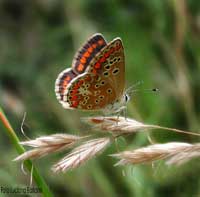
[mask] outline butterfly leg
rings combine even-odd
[[[127,107],[124,107],[123,111],[125,120],[127,121]]]

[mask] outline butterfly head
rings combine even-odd
[[[130,96],[126,93],[123,95],[123,99],[125,104],[130,100]]]

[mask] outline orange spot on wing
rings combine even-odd
[[[76,89],[72,90],[71,96],[72,95],[73,95],[77,94],[78,90],[79,89]]]
[[[95,49],[97,46],[97,44],[92,44],[92,47]]]
[[[101,66],[102,65],[98,62],[97,62],[94,67],[97,69],[99,69]]]
[[[81,86],[84,82],[85,81],[81,80],[78,82],[78,86]]]
[[[108,52],[104,54],[106,55],[104,55],[106,58],[110,56],[110,52],[108,51]]]
[[[65,87],[67,86],[68,82],[69,81],[64,81],[62,85]]]
[[[102,63],[106,61],[106,58],[104,56],[98,61]]]
[[[76,107],[78,106],[79,102],[77,101],[73,101],[71,107],[77,108]]]
[[[85,57],[82,57],[80,60],[81,63],[84,64],[85,64],[87,60],[86,59]]]
[[[85,78],[85,81],[90,81],[91,79],[91,78],[88,74]]]
[[[112,47],[109,52],[110,52],[110,54],[114,52],[116,50]]]
[[[119,50],[121,48],[121,44],[118,44],[115,48],[115,50]]]
[[[79,84],[75,84],[74,87],[74,89],[78,89],[80,87]]]
[[[82,55],[87,58],[90,57],[90,53],[87,51]]]
[[[92,53],[93,51],[93,50],[92,46],[88,48],[88,52]]]
[[[73,95],[71,100],[75,101],[78,97],[75,95]]]
[[[67,81],[68,81],[72,78],[69,76],[68,76],[64,79]]]
[[[78,72],[79,71],[83,71],[84,67],[84,65],[83,64],[79,64],[77,67]]]
[[[104,43],[104,39],[103,41],[102,39],[98,41],[99,46],[100,45],[103,45]]]
[[[97,74],[97,70],[93,69],[92,73],[95,74]]]

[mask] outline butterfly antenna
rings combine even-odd
[[[135,88],[144,83],[143,81],[139,81],[137,82],[128,88],[127,87],[126,93],[128,93],[134,90],[134,88]]]
[[[160,90],[157,88],[145,89],[141,89],[143,90],[136,88],[138,89],[134,88],[144,83],[143,81],[138,81],[138,82],[128,88],[127,89],[125,92],[125,97],[127,97],[129,98],[124,100],[128,100],[132,97],[133,93],[142,91],[146,91],[155,92]]]
[[[160,90],[157,88],[151,88],[149,89],[141,89],[143,90],[139,89],[134,89],[128,92],[128,95],[131,96],[132,96],[132,94],[136,92],[146,91],[150,92],[148,91],[152,92],[156,92]]]

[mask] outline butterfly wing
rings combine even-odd
[[[120,38],[116,38],[102,49],[99,53],[97,53],[84,73],[80,75],[76,78],[70,82],[64,94],[64,100],[63,107],[68,108],[76,108],[86,110],[97,110],[105,108],[108,105],[114,103],[121,98],[124,91],[124,83],[125,85],[124,76],[125,72],[124,59],[124,51],[121,39]]]
[[[122,41],[120,38],[116,38],[108,44],[99,54],[97,54],[91,63],[91,65],[87,68],[87,72],[95,74],[99,76],[99,78],[109,84],[113,90],[113,92],[116,96],[116,100],[120,98],[123,95],[125,86],[125,63],[124,50],[123,46]]]
[[[55,90],[57,99],[62,103],[63,101],[63,96],[67,86],[71,81],[73,79],[78,75],[84,72],[87,67],[96,54],[105,46],[106,46],[106,42],[102,35],[100,34],[95,34],[90,38],[89,38],[87,42],[84,44],[83,45],[76,54],[72,63],[72,68],[68,68],[61,72],[58,76],[55,83]]]
[[[64,92],[65,92],[67,86],[70,82],[73,79],[78,75],[75,73],[74,72],[71,68],[68,68],[66,69],[59,74],[56,80],[55,85],[55,90],[56,96],[59,102],[62,103],[63,101]]]
[[[72,67],[73,71],[77,74],[81,74],[85,72],[86,69],[92,60],[95,56],[102,48],[106,46],[107,43],[106,42],[102,35],[98,33],[99,34],[95,34],[90,38],[88,39],[86,43],[84,43],[82,47],[81,47],[75,55],[73,60],[72,63]]]

